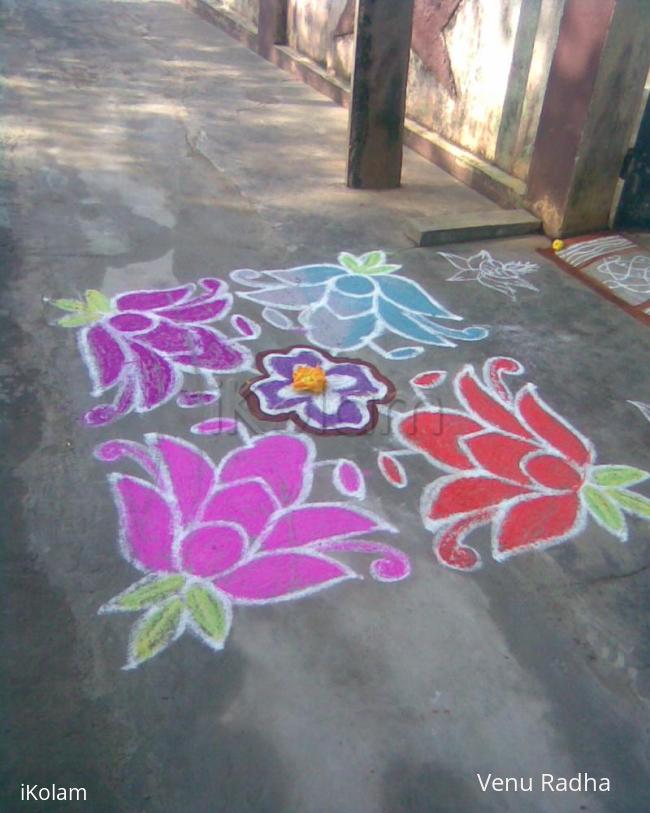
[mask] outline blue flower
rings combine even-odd
[[[255,271],[247,269],[232,272],[231,279],[254,289],[238,295],[264,306],[263,316],[272,325],[300,330],[312,344],[334,351],[347,351],[368,347],[388,358],[401,359],[411,358],[423,352],[425,344],[453,348],[458,341],[475,341],[487,337],[487,329],[480,327],[454,328],[441,324],[437,320],[458,321],[463,318],[450,312],[424,291],[420,285],[394,273],[401,266],[387,264],[385,252],[373,251],[359,257],[343,252],[338,257],[339,264],[324,264],[301,266],[285,270]],[[376,343],[387,332],[417,343],[388,350]],[[290,320],[282,311],[296,311],[299,325]]]

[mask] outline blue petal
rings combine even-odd
[[[388,275],[377,277],[375,281],[385,298],[395,305],[414,312],[446,319],[458,320],[462,318],[450,312],[431,297],[416,283],[401,276]]]
[[[347,276],[348,272],[344,268],[334,265],[307,265],[284,270],[273,270],[264,272],[269,276],[287,285],[310,286],[322,284],[338,276]]]
[[[330,289],[325,302],[331,311],[343,319],[347,319],[361,315],[366,314],[373,309],[373,296],[348,296],[339,292],[337,289]]]
[[[475,340],[486,337],[487,333],[483,328],[469,328],[462,330],[454,330],[439,325],[429,320],[417,319],[401,310],[386,300],[380,298],[379,305],[379,314],[388,329],[398,334],[410,339],[432,345],[452,347],[457,345],[450,339],[463,340]]]
[[[375,286],[369,278],[357,275],[340,276],[334,284],[335,288],[343,294],[357,297],[371,295],[375,292]]]
[[[307,338],[318,346],[335,351],[356,349],[365,345],[373,336],[377,327],[377,316],[373,313],[353,318],[341,319],[326,307],[321,305],[300,315],[300,321],[307,329]]]

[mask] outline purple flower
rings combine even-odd
[[[249,367],[251,355],[242,346],[207,324],[226,315],[233,302],[225,283],[213,278],[200,279],[201,292],[196,296],[194,283],[172,289],[136,291],[118,295],[110,301],[97,291],[87,291],[85,301],[57,300],[52,304],[71,313],[58,321],[64,327],[80,327],[78,345],[92,379],[94,396],[99,396],[112,389],[117,393],[112,404],[103,404],[92,409],[83,418],[87,425],[100,426],[111,422],[131,411],[147,412],[168,401],[179,393],[185,372],[200,372],[207,377],[214,373],[235,372]]]
[[[395,530],[371,513],[341,502],[307,503],[312,486],[315,452],[313,442],[305,436],[272,433],[256,439],[226,455],[218,467],[196,447],[175,437],[153,434],[145,435],[146,445],[120,440],[102,444],[94,454],[106,462],[131,457],[147,472],[148,480],[116,473],[110,476],[120,519],[122,554],[146,576],[102,607],[101,612],[146,611],[131,633],[128,667],[134,667],[161,651],[187,628],[212,649],[222,649],[231,627],[233,606],[240,604],[258,605],[295,599],[359,576],[352,568],[330,557],[328,552],[345,551],[379,555],[370,568],[372,576],[379,581],[403,580],[411,570],[408,558],[392,546],[360,539],[362,535]]]
[[[395,386],[371,364],[349,358],[336,358],[321,350],[304,346],[298,346],[287,349],[264,352],[257,355],[256,364],[262,374],[245,385],[242,391],[252,413],[262,420],[290,420],[306,431],[318,434],[362,434],[374,428],[378,419],[378,405],[389,403],[395,396]],[[311,391],[299,385],[301,371],[318,372],[320,385],[316,384]]]

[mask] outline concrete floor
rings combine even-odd
[[[630,519],[630,542],[623,546],[592,522],[576,540],[497,564],[479,539],[485,566],[473,574],[456,573],[437,564],[418,511],[419,494],[434,470],[416,463],[409,488],[396,492],[376,473],[376,451],[395,447],[385,434],[351,441],[318,439],[319,453],[352,455],[368,474],[368,504],[399,528],[398,546],[413,559],[410,579],[390,586],[367,580],[279,606],[239,608],[226,648],[216,654],[185,635],[154,660],[134,671],[122,672],[130,618],[97,614],[98,607],[133,581],[133,569],[117,554],[115,513],[103,466],[91,457],[97,442],[156,430],[184,437],[198,417],[171,404],[101,429],[81,429],[77,417],[94,404],[72,331],[61,330],[45,297],[69,297],[90,287],[111,294],[135,288],[165,287],[240,268],[283,268],[379,247],[468,323],[490,326],[487,340],[427,351],[422,360],[382,363],[382,370],[407,395],[409,378],[420,369],[457,369],[495,355],[515,355],[551,405],[593,441],[601,461],[648,468],[650,426],[626,399],[649,402],[647,330],[534,253],[548,241],[538,237],[483,244],[496,258],[539,261],[534,291],[521,290],[516,302],[478,283],[448,284],[451,268],[435,251],[412,248],[403,236],[403,220],[449,210],[486,211],[494,205],[411,153],[406,156],[404,188],[391,193],[355,193],[342,187],[345,113],[173,3],[99,0],[0,0],[4,35],[2,227],[2,405],[5,416],[3,474],[3,748],[0,810],[21,811],[20,783],[87,788],[87,804],[30,802],[32,811],[81,810],[97,813],[447,813],[643,813],[649,809],[650,644],[647,637],[649,525]],[[576,776],[609,777],[611,792],[482,792],[476,774],[505,777]],[[256,348],[287,346],[287,335],[270,328]],[[477,245],[448,247],[468,256]],[[243,312],[259,319],[259,308],[251,303]],[[354,354],[377,363],[373,352]]]

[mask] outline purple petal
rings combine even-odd
[[[351,363],[336,364],[337,365],[329,370],[329,374],[344,375],[353,378],[355,383],[349,385],[336,390],[340,395],[359,396],[371,397],[380,393],[384,388],[376,382],[367,369],[360,365]]]
[[[164,572],[171,572],[175,570],[172,557],[173,537],[173,523],[171,510],[163,497],[156,488],[145,482],[125,475],[113,475],[114,492],[121,524],[122,538],[126,557],[141,570]]]
[[[110,318],[109,323],[111,327],[121,332],[137,332],[145,330],[153,324],[150,318],[139,313],[122,313]]]
[[[176,402],[179,407],[184,408],[193,408],[212,404],[218,401],[220,396],[219,392],[206,392],[200,391],[194,392],[182,391],[178,396]]]
[[[175,391],[181,383],[172,365],[167,362],[163,357],[137,342],[131,342],[130,347],[137,360],[137,379],[139,387],[139,398],[138,409],[142,411],[149,411],[167,400]]]
[[[341,564],[325,558],[292,552],[262,555],[257,557],[226,575],[214,580],[214,584],[232,597],[235,601],[245,603],[263,603],[290,599],[313,592],[354,576],[351,571]]]
[[[284,410],[288,411],[303,403],[312,400],[313,396],[310,394],[301,394],[297,392],[294,397],[288,397],[279,393],[288,386],[288,382],[284,380],[279,381],[271,379],[262,379],[251,386],[250,391],[258,397],[262,411],[271,410]]]
[[[351,508],[328,504],[321,504],[292,509],[280,516],[261,543],[260,548],[265,551],[300,547],[314,543],[336,538],[352,536],[384,529],[375,518]]]
[[[251,539],[255,539],[267,524],[268,519],[277,508],[277,504],[267,487],[258,481],[249,481],[225,486],[212,496],[204,509],[202,518],[204,522],[218,521],[235,523],[244,528]]]
[[[343,401],[339,406],[335,414],[325,413],[314,398],[307,405],[305,412],[311,425],[317,426],[322,432],[334,432],[346,429],[362,429],[369,419],[352,400]]]
[[[206,328],[194,328],[192,335],[196,342],[195,351],[190,355],[177,356],[175,360],[182,364],[220,372],[230,371],[241,367],[247,358],[246,353],[234,343],[212,329]]]
[[[133,407],[135,398],[135,385],[132,377],[128,377],[119,391],[116,400],[113,404],[105,404],[99,405],[90,410],[84,415],[83,420],[84,424],[88,426],[102,426],[111,423],[130,411]]]
[[[89,328],[83,337],[90,355],[89,361],[99,387],[104,390],[115,384],[124,368],[125,356],[119,344],[102,325],[97,324]]]
[[[193,283],[176,288],[164,290],[138,291],[130,292],[117,297],[115,301],[118,309],[121,311],[133,310],[138,311],[147,311],[165,307],[178,303],[186,299],[193,291],[195,287]]]
[[[205,525],[189,533],[181,542],[181,566],[183,571],[204,578],[210,578],[234,566],[243,556],[247,542],[239,530],[230,526],[216,523],[212,525]]]
[[[264,367],[280,376],[288,381],[292,381],[293,371],[296,366],[322,366],[324,359],[317,351],[304,350],[293,355],[270,355],[264,358]]]
[[[301,496],[308,468],[313,460],[313,449],[305,440],[287,435],[271,435],[255,440],[253,446],[239,449],[227,459],[220,473],[220,482],[230,482],[255,478],[260,478],[267,484],[283,506],[291,505]]]
[[[169,475],[170,485],[181,514],[181,518],[184,525],[195,520],[199,508],[215,484],[215,471],[211,463],[196,447],[167,436],[154,436],[152,448],[157,450],[165,465]]]

